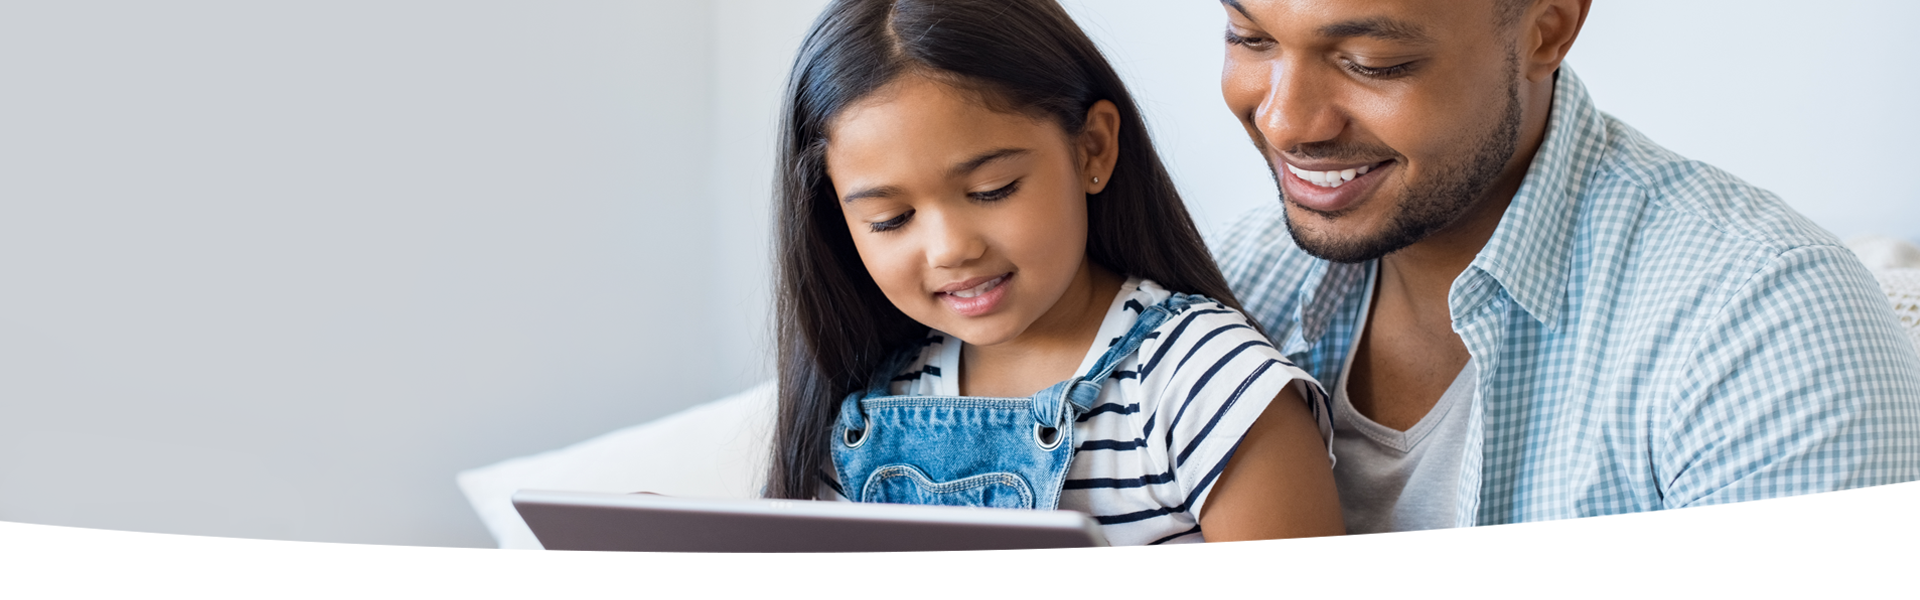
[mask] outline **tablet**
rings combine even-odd
[[[650,495],[520,490],[511,501],[546,550],[677,552],[875,552],[1029,549],[1107,546],[1096,524],[1082,512],[1052,510],[1024,510],[791,500],[704,499]]]

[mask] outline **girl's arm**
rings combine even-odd
[[[1293,386],[1289,384],[1266,408],[1245,434],[1202,508],[1200,523],[1205,539],[1210,542],[1341,535],[1345,532],[1327,448],[1307,406]]]

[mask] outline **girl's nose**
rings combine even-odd
[[[931,238],[928,242],[926,252],[929,267],[942,268],[960,267],[984,254],[986,246],[985,240],[974,227],[964,219],[957,219],[949,216],[938,219],[938,224],[931,228]]]

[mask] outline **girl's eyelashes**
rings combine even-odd
[[[869,224],[872,232],[879,233],[883,233],[895,230],[899,228],[905,224],[915,211],[909,210],[899,215],[884,221]]]
[[[1019,190],[1021,180],[1015,180],[997,189],[980,192],[974,192],[966,194],[970,199],[977,202],[996,202],[1008,198]],[[907,224],[914,214],[914,210],[910,209],[898,215],[883,221],[869,223],[870,231],[877,233],[884,233],[896,230]]]
[[[967,194],[972,200],[983,202],[993,202],[1005,199],[1018,191],[1021,181],[1016,179],[1006,185],[996,189],[982,192],[975,192]]]

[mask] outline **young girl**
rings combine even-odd
[[[1342,529],[1325,440],[1329,430],[1322,392],[1306,373],[1288,363],[1241,312],[1188,217],[1127,91],[1093,44],[1053,0],[835,0],[814,24],[791,73],[785,109],[779,193],[779,414],[768,495],[783,498],[1078,510],[1093,515],[1113,544],[1150,544],[1339,534]]]

